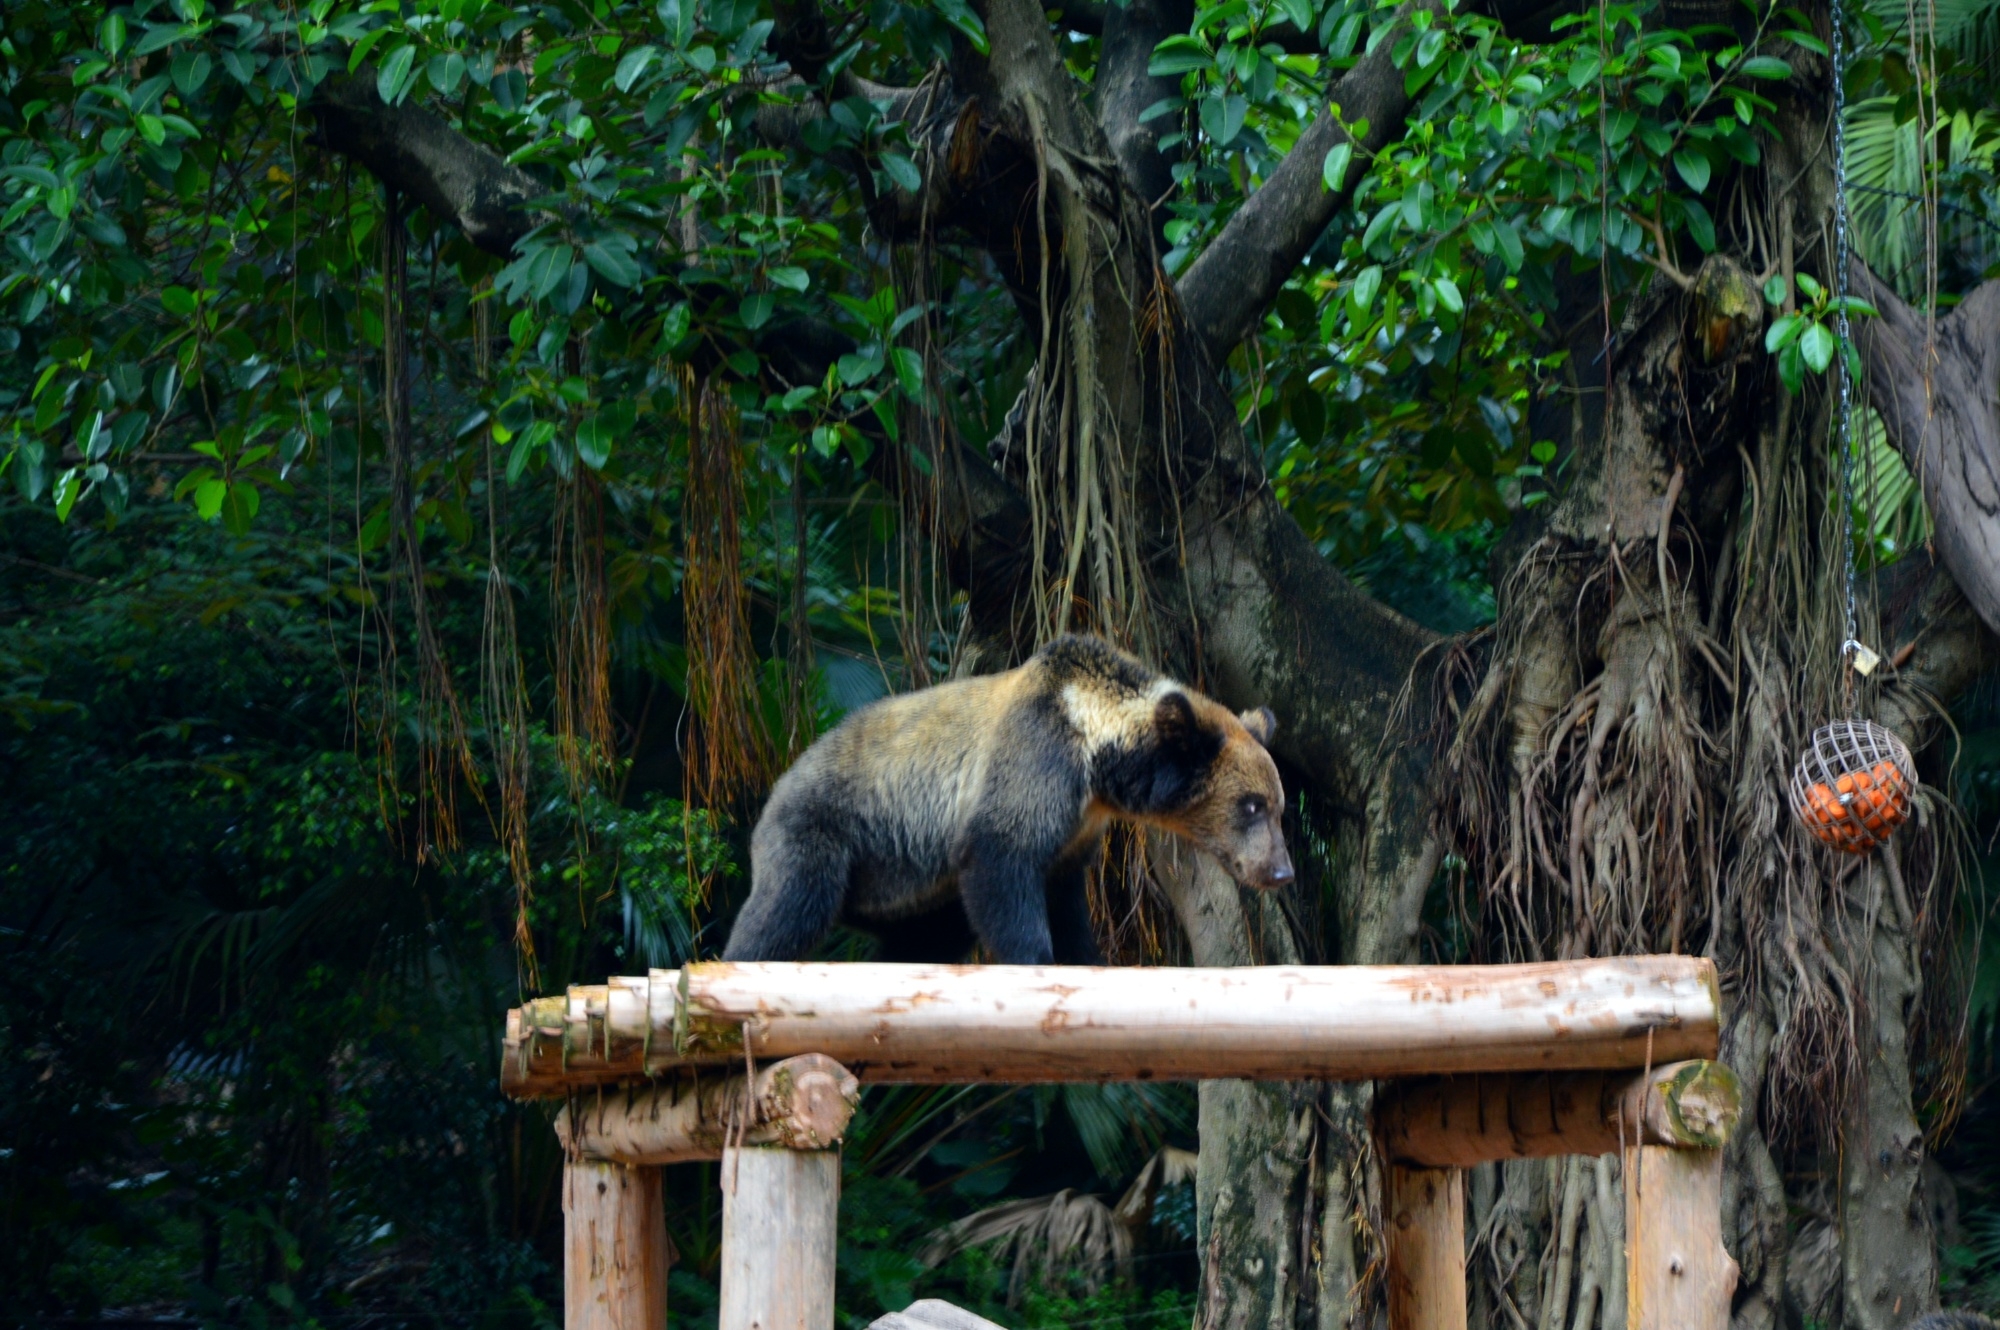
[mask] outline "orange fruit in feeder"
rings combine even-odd
[[[1851,770],[1827,780],[1815,781],[1801,789],[1795,784],[1795,807],[1801,820],[1814,835],[1832,847],[1851,853],[1865,853],[1881,843],[1909,817],[1910,783],[1896,762],[1883,758],[1866,767]]]

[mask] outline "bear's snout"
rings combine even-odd
[[[1264,889],[1276,889],[1287,885],[1295,878],[1295,871],[1287,850],[1281,844],[1265,866],[1261,881],[1255,884]]]

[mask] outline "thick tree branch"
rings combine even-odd
[[[1249,332],[1340,207],[1346,206],[1369,158],[1400,135],[1410,100],[1404,89],[1404,77],[1391,60],[1394,33],[1386,36],[1336,83],[1322,112],[1263,185],[1239,209],[1179,282],[1185,315],[1218,365]],[[1355,143],[1355,158],[1339,191],[1327,190],[1322,177],[1326,155],[1341,143]],[[1345,126],[1366,120],[1368,133],[1356,143]],[[1399,11],[1398,23],[1431,0],[1412,0]]]
[[[1986,625],[2000,629],[2000,396],[2000,281],[1986,282],[1937,325],[1934,357],[1927,366],[1925,327],[1921,316],[1856,258],[1851,271],[1855,293],[1875,306],[1881,317],[1856,321],[1856,339],[1865,359],[1868,395],[1909,467],[1919,479],[1934,522],[1936,545],[1946,567]]]
[[[503,258],[512,258],[514,244],[540,221],[526,209],[529,201],[547,192],[532,176],[512,166],[413,101],[391,107],[382,102],[371,76],[330,79],[319,87],[310,105],[322,145],[361,164],[382,182],[417,200],[437,218],[458,227],[479,249]]]
[[[1164,247],[1161,229],[1169,216],[1164,202],[1173,187],[1172,160],[1159,150],[1159,139],[1176,121],[1166,115],[1142,122],[1145,110],[1178,94],[1180,76],[1151,76],[1147,71],[1154,48],[1167,36],[1188,31],[1193,19],[1193,0],[1125,0],[1107,13],[1095,83],[1098,118],[1129,185],[1151,211],[1155,244]]]

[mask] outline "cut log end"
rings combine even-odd
[[[823,1055],[807,1054],[769,1065],[758,1072],[752,1089],[746,1075],[628,1087],[582,1097],[559,1112],[556,1127],[571,1157],[631,1164],[657,1165],[719,1158],[728,1144],[774,1145],[803,1150],[827,1149],[840,1144],[859,1099],[859,1083],[842,1065]]]

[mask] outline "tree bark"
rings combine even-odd
[[[1945,565],[1988,628],[2000,631],[2000,280],[1987,282],[1968,295],[1954,311],[1937,321],[1932,342],[1924,319],[1857,259],[1852,266],[1854,292],[1880,311],[1880,317],[1854,320],[1855,340],[1865,356],[1867,393],[1912,473],[1918,477],[1934,523],[1936,545]]]
[[[1200,1149],[1196,1181],[1196,1241],[1203,1271],[1196,1322],[1204,1330],[1254,1330],[1291,1325],[1309,1272],[1299,1268],[1297,1239],[1308,1216],[1306,1168],[1312,1151],[1314,1087],[1291,1083],[1207,1079],[1198,1088]],[[1260,894],[1246,910],[1237,886],[1212,860],[1155,837],[1152,849],[1154,864],[1198,965],[1297,964],[1296,943],[1274,897]]]

